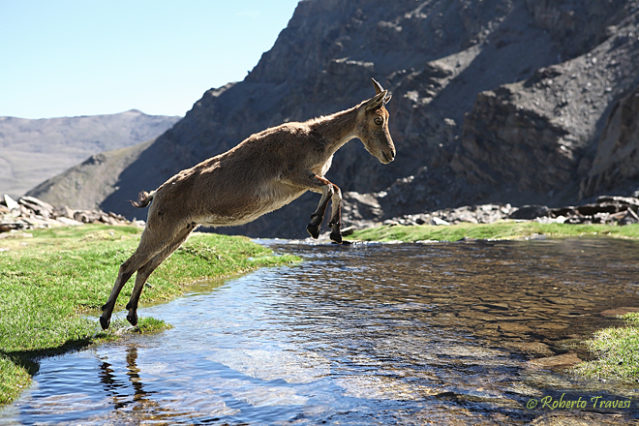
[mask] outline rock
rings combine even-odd
[[[513,212],[509,216],[509,218],[514,219],[535,219],[541,217],[548,217],[550,214],[550,210],[547,206],[539,205],[524,205]]]
[[[131,224],[125,218],[114,213],[107,213],[97,210],[93,210],[75,211],[66,207],[55,209],[53,206],[34,197],[26,196],[20,198],[18,202],[13,201],[17,207],[13,209],[0,210],[0,232],[6,232],[18,230],[25,230],[37,228],[44,228],[56,226],[76,226],[85,223],[105,223],[113,225],[124,224]],[[6,204],[9,199],[9,205],[13,206],[11,198],[5,195],[4,199]]]
[[[636,213],[631,209],[627,209],[623,215],[618,221],[619,226],[620,225],[624,225],[633,224],[639,223],[639,215]]]
[[[433,225],[441,226],[441,225],[445,226],[450,225],[450,223],[444,220],[437,217],[433,217],[430,223]]]
[[[55,219],[61,224],[67,226],[78,226],[83,224],[83,223],[67,217],[62,216]]]
[[[24,196],[18,199],[18,203],[34,212],[34,213],[47,218],[53,213],[54,209],[51,205],[34,197]]]
[[[24,229],[24,224],[19,222],[16,222],[12,223],[0,223],[0,232],[6,232],[14,230]]]
[[[634,196],[632,197],[619,196],[607,195],[602,195],[597,197],[596,201],[598,204],[607,203],[617,203],[623,205],[631,206],[639,208],[639,199]]]
[[[4,194],[3,199],[4,197],[4,202],[6,206],[10,211],[13,210],[18,210],[20,205],[7,194]]]
[[[616,318],[616,317],[624,315],[628,313],[632,313],[639,312],[639,307],[620,307],[616,308],[610,309],[600,312],[600,315],[605,317],[612,318]]]
[[[512,341],[508,340],[504,342],[504,347],[511,350],[528,355],[540,357],[549,357],[554,355],[554,352],[545,344],[541,342],[526,342]]]
[[[541,358],[532,359],[526,363],[531,368],[549,369],[553,370],[558,369],[562,369],[574,366],[582,361],[576,354],[572,353],[565,353],[565,354]]]
[[[633,186],[639,173],[639,125],[635,119],[639,112],[639,87],[634,87],[631,92],[616,100],[607,119],[602,133],[595,142],[596,152],[592,161],[592,166],[580,183],[580,197],[586,197],[603,190],[607,190],[629,181]]]

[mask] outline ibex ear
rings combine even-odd
[[[388,94],[388,92],[384,90],[376,95],[368,101],[365,105],[365,110],[367,111],[374,110],[381,107],[385,102],[384,101],[384,100]]]

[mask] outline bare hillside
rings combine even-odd
[[[155,138],[178,121],[180,117],[158,116],[150,116],[135,110],[131,110],[119,114],[41,119],[26,119],[11,117],[0,117],[0,193],[8,193],[15,196],[20,195],[44,180],[54,176],[84,160],[91,155],[110,150],[126,147]]]
[[[494,203],[565,205],[606,193],[630,194],[639,188],[639,132],[634,119],[639,113],[637,93],[639,89],[639,0],[429,0],[303,0],[275,43],[243,81],[206,91],[182,120],[138,154],[120,174],[99,206],[131,217],[142,214],[127,203],[141,190],[153,189],[179,170],[227,150],[252,133],[284,121],[303,120],[349,107],[372,95],[369,79],[372,75],[394,94],[389,106],[391,131],[397,150],[396,162],[382,167],[354,140],[337,153],[327,177],[347,191],[344,224],[363,219],[378,220],[471,204]],[[305,224],[318,199],[311,193],[288,206],[233,231],[258,236],[304,237]],[[61,197],[73,185],[51,185],[39,198]]]

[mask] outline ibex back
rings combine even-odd
[[[317,238],[329,198],[332,202],[330,239],[337,243],[342,243],[341,226],[341,190],[324,177],[330,166],[334,153],[348,141],[359,137],[369,153],[385,164],[394,160],[395,150],[388,128],[389,113],[384,106],[392,96],[373,79],[376,95],[349,109],[301,123],[295,122],[286,123],[252,135],[230,150],[176,174],[154,191],[141,193],[137,202],[133,203],[136,207],[145,207],[150,204],[146,225],[138,247],[131,257],[122,264],[109,298],[104,306],[100,321],[102,328],[108,328],[116,300],[123,286],[136,271],[135,285],[129,302],[127,319],[133,325],[137,325],[137,306],[144,285],[150,274],[175,250],[180,246],[198,225],[217,226],[228,226],[244,224],[291,202],[308,190],[321,193],[319,204],[311,216],[307,230],[312,237]]]

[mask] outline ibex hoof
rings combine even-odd
[[[310,236],[316,239],[319,237],[319,226],[320,225],[316,224],[309,223],[306,229]]]
[[[108,328],[110,324],[110,319],[101,316],[99,320],[100,320],[100,324],[103,330],[109,329]]]
[[[128,316],[127,314],[127,319],[129,323],[133,326],[136,326],[138,322],[137,312],[129,312]]]
[[[342,236],[340,231],[332,231],[330,234],[330,239],[334,242],[340,244],[344,243],[343,242]]]

